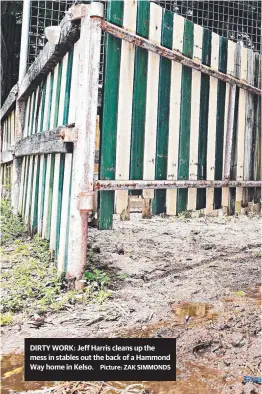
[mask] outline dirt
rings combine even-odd
[[[23,349],[23,338],[28,337],[148,337],[177,337],[177,382],[143,382],[144,390],[151,394],[192,393],[259,393],[259,386],[251,383],[242,385],[244,375],[260,376],[261,323],[259,318],[260,310],[260,221],[258,217],[212,217],[193,219],[155,217],[149,220],[142,219],[139,214],[133,214],[131,222],[114,221],[114,229],[110,231],[99,231],[92,227],[89,232],[89,255],[90,266],[107,272],[111,279],[110,286],[112,293],[111,298],[100,305],[96,302],[86,305],[74,305],[71,310],[46,315],[47,323],[38,329],[30,327],[27,321],[22,324],[9,327],[2,327],[2,354],[22,353]],[[113,391],[105,385],[100,392],[121,392],[116,383],[111,382]],[[20,385],[19,390],[35,389]]]

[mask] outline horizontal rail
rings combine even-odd
[[[149,181],[145,180],[128,181],[116,180],[108,181],[110,180],[99,180],[94,182],[94,191],[127,190],[157,189],[161,189],[194,188],[211,188],[234,187],[261,187],[262,183],[261,181],[240,181],[230,180],[232,181],[224,180],[177,180],[173,181],[153,180]]]
[[[72,142],[76,141],[77,137],[77,133],[75,127],[61,127],[42,133],[35,134],[22,139],[16,144],[14,152],[15,157],[19,157],[39,154],[62,153],[68,153],[72,152],[72,148],[68,142]]]
[[[10,90],[9,94],[1,108],[1,112],[0,114],[1,120],[15,107],[16,99],[18,92],[18,86],[17,84],[13,86],[14,87]]]
[[[114,36],[121,39],[152,52],[156,53],[171,60],[178,62],[184,65],[193,69],[227,83],[233,84],[254,94],[261,95],[262,91],[258,88],[249,84],[246,81],[240,80],[230,75],[225,74],[187,57],[177,50],[173,50],[169,49],[147,39],[137,35],[125,29],[115,25],[97,17],[99,20],[101,29]]]

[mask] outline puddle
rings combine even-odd
[[[10,394],[10,391],[16,391],[21,392],[19,391],[35,390],[53,386],[55,384],[52,382],[24,382],[24,356],[21,354],[8,354],[1,357],[1,375],[2,379],[1,394]]]
[[[185,302],[181,303],[172,303],[171,308],[176,317],[182,319],[180,320],[185,320],[186,316],[193,317],[201,319],[202,318],[210,319],[210,320],[215,318],[219,315],[213,311],[213,306],[209,304],[203,303],[194,303]]]

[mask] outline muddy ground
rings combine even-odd
[[[10,327],[2,327],[2,354],[11,355],[5,358],[7,364],[13,358],[12,368],[19,366],[19,357],[12,354],[23,352],[23,338],[28,337],[142,337],[177,337],[177,382],[144,382],[142,392],[161,394],[184,393],[192,394],[233,393],[260,393],[260,386],[249,383],[245,385],[241,383],[245,375],[260,376],[260,362],[261,329],[260,314],[260,245],[261,239],[260,218],[252,217],[180,218],[162,218],[142,219],[140,214],[133,214],[130,222],[114,221],[114,231],[99,231],[92,227],[89,232],[89,252],[90,266],[107,272],[111,279],[109,286],[112,292],[112,297],[101,305],[96,303],[72,306],[70,310],[47,315],[47,323],[38,329],[32,328],[27,321]],[[4,394],[11,388],[17,392],[35,387],[19,384],[14,376],[4,383]],[[123,384],[112,382],[113,389],[105,384],[99,392],[123,393]],[[82,392],[95,393],[99,390],[90,386]],[[186,314],[190,316],[188,323],[184,323]]]

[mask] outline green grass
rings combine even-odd
[[[36,236],[32,240],[27,234],[24,229],[22,221],[17,217],[12,215],[10,203],[6,201],[1,201],[2,243],[1,253],[2,257],[1,288],[1,308],[0,321],[1,325],[8,325],[18,320],[27,319],[29,315],[36,313],[43,314],[50,311],[57,311],[65,308],[78,302],[88,302],[92,300],[102,302],[109,296],[109,292],[106,287],[109,282],[109,277],[102,271],[86,272],[87,280],[87,284],[81,293],[73,290],[67,291],[67,282],[63,276],[59,275],[55,264],[51,259],[48,242]]]

